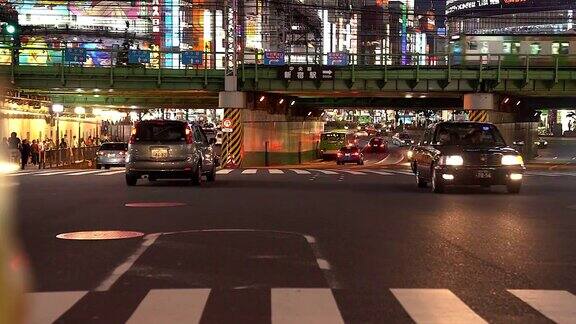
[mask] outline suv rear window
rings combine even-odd
[[[124,150],[124,151],[128,149],[128,145],[124,143],[105,143],[101,145],[100,150],[107,150],[120,151]]]
[[[180,142],[186,140],[185,127],[185,123],[177,122],[163,121],[161,122],[145,122],[139,123],[136,128],[135,142]]]

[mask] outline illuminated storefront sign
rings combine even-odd
[[[162,45],[162,38],[161,25],[162,19],[161,8],[162,10],[161,4],[161,0],[152,0],[150,10],[151,14],[150,14],[152,22],[152,32],[154,39],[154,43],[158,45]]]

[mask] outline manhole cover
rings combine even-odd
[[[139,202],[137,203],[126,203],[125,205],[126,207],[137,208],[151,208],[172,207],[176,207],[183,206],[187,205],[185,203],[171,202],[147,202],[149,203],[143,202]]]
[[[73,240],[107,240],[124,239],[144,236],[145,234],[141,232],[129,231],[83,231],[79,232],[74,232],[58,234],[56,237],[60,239]]]

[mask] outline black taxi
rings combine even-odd
[[[413,147],[411,166],[416,178],[418,187],[422,188],[431,183],[432,191],[438,193],[442,193],[447,185],[478,185],[488,187],[492,185],[506,185],[508,193],[519,193],[525,169],[522,156],[515,150],[508,146],[496,126],[490,123],[468,122],[441,122],[428,127],[419,143]]]

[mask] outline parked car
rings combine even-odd
[[[337,165],[343,165],[347,163],[355,163],[359,165],[364,165],[364,157],[362,153],[358,147],[354,146],[349,146],[347,147],[343,147],[338,150],[337,155]]]
[[[426,187],[430,181],[433,192],[440,193],[449,185],[479,185],[487,187],[494,185],[506,185],[508,193],[519,193],[525,169],[522,157],[517,151],[508,146],[495,125],[489,123],[467,122],[442,122],[429,127],[425,132],[421,141],[413,149],[413,156],[411,164],[417,180],[418,187]]]
[[[543,149],[547,148],[548,144],[548,143],[545,139],[539,138],[534,142],[534,143],[537,148],[539,149]]]
[[[112,166],[124,166],[127,152],[128,148],[128,144],[121,142],[106,142],[101,145],[97,152],[96,157],[96,168],[99,169],[104,168],[108,169]]]
[[[201,128],[197,125],[179,121],[163,120],[139,121],[133,129],[131,134],[126,162],[126,184],[133,187],[142,176],[147,175],[150,181],[168,178],[178,178],[189,179],[192,184],[200,184],[202,175],[205,175],[208,181],[214,181],[216,174],[216,164],[212,146],[215,142],[215,138],[209,141]]]

